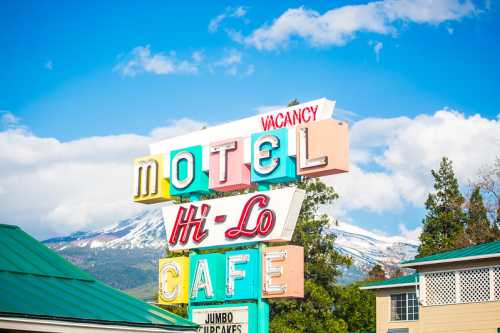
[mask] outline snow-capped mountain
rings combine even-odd
[[[70,248],[112,249],[163,249],[165,245],[165,230],[163,224],[161,209],[147,210],[131,218],[123,220],[117,223],[95,231],[82,232],[82,231],[73,233],[68,236],[52,238],[44,241],[45,244],[56,250],[60,251]]]
[[[160,209],[152,209],[143,212],[133,217],[95,231],[77,232],[64,237],[59,237],[48,239],[44,243],[104,281],[123,289],[133,288],[146,283],[151,283],[155,281],[157,260],[164,252],[166,243],[166,236]],[[414,257],[417,250],[417,243],[399,236],[387,236],[346,223],[341,222],[332,226],[331,230],[337,237],[335,244],[338,251],[353,258],[353,266],[344,270],[344,276],[340,282],[348,282],[362,278],[374,264],[381,264],[391,271],[401,260]]]
[[[393,266],[398,265],[401,261],[413,258],[417,253],[418,243],[412,240],[399,236],[388,236],[361,228],[351,224],[341,222],[331,228],[332,232],[337,236],[335,243],[337,250],[342,253],[351,256],[356,265],[370,267],[376,264],[381,264],[385,266]]]
[[[151,209],[143,212],[136,216],[98,230],[85,232],[79,231],[68,236],[49,239],[43,242],[55,250],[61,251],[70,248],[113,249],[148,249],[163,250],[166,244],[166,236],[160,209]],[[387,265],[395,265],[402,260],[414,257],[418,244],[414,241],[398,236],[387,236],[344,222],[338,222],[330,230],[337,235],[336,246],[337,250],[352,257],[357,265],[372,266],[377,263]]]

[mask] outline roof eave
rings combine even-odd
[[[401,262],[400,267],[407,268],[415,268],[415,267],[431,265],[447,263],[477,260],[495,258],[500,258],[500,253],[496,253],[492,254],[462,257],[446,259],[436,260],[431,260],[419,262],[412,262],[402,263]]]
[[[379,289],[395,288],[402,287],[409,287],[414,286],[417,284],[414,282],[410,283],[404,283],[385,285],[367,286],[360,287],[360,289],[364,290]]]

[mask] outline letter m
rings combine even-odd
[[[158,193],[158,186],[157,182],[158,176],[158,162],[154,159],[150,159],[140,160],[135,162],[134,169],[134,196],[149,195]]]

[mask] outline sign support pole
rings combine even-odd
[[[263,278],[261,273],[259,282],[261,287],[261,291],[257,300],[258,325],[258,333],[269,333],[269,304],[267,300],[262,298]],[[262,264],[264,253],[266,246],[263,242],[258,244],[259,253],[259,257],[260,263],[259,267],[262,267]]]

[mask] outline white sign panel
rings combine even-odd
[[[295,127],[301,124],[318,121],[326,119],[330,119],[334,109],[335,101],[331,101],[325,98],[320,99],[286,108],[279,109],[231,122],[167,139],[159,142],[150,144],[150,152],[152,155],[159,154],[167,154],[173,150],[199,145],[203,145],[203,160],[202,162],[203,170],[208,170],[208,145],[213,142],[221,141],[230,138],[244,137],[245,152],[244,163],[250,163],[250,135],[254,133],[283,128],[288,128],[288,140],[289,144],[288,151],[290,156],[296,156],[296,148]],[[165,163],[164,170],[165,177],[170,177],[170,163]]]
[[[290,241],[294,230],[305,194],[303,190],[292,187],[215,199],[168,206],[162,209],[167,238],[168,247],[172,251],[177,251],[208,247],[223,246],[264,241],[268,242],[279,241]]]
[[[247,306],[237,306],[233,307],[205,308],[202,309],[198,308],[192,309],[192,321],[200,326],[198,332],[203,333],[227,332],[242,333],[249,333],[249,315]]]

